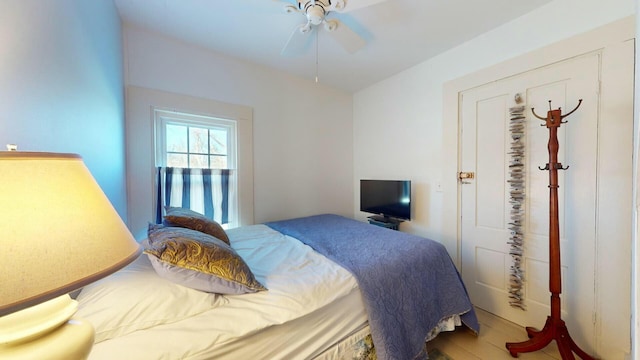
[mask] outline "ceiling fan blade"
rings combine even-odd
[[[369,6],[384,2],[388,0],[338,0],[336,5],[334,9],[339,12],[348,12],[352,11]]]
[[[314,28],[308,28],[307,24],[302,24],[304,25],[297,26],[292,33],[289,39],[282,50],[280,55],[287,56],[295,56],[302,55],[307,49],[309,47],[311,36],[310,36]],[[300,31],[305,28],[307,28],[307,31]]]
[[[348,52],[352,54],[358,51],[366,45],[366,41],[355,32],[343,23],[336,19],[327,20],[328,26],[328,33]]]

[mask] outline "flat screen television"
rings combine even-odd
[[[360,180],[360,211],[375,214],[380,216],[374,218],[382,220],[392,218],[390,219],[411,220],[411,180]]]

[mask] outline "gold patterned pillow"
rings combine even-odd
[[[228,236],[220,224],[213,220],[209,219],[203,215],[189,209],[165,206],[166,214],[164,218],[169,226],[177,226],[187,228],[205,233],[215,237],[221,240],[227,244],[230,244]]]
[[[167,227],[151,232],[147,241],[143,243],[144,251],[148,256],[157,273],[164,278],[191,288],[213,293],[224,294],[240,294],[267,290],[255,277],[246,263],[229,245],[214,237],[198,231],[184,228]]]

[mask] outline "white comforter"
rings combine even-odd
[[[343,333],[336,333],[333,340],[325,339],[325,343],[339,340],[367,323],[356,281],[350,273],[297,240],[283,235],[264,225],[254,225],[228,231],[232,246],[247,263],[258,280],[267,287],[268,291],[251,294],[224,296],[203,293],[176,285],[158,277],[144,254],[128,267],[113,275],[85,288],[78,297],[80,307],[77,315],[93,323],[96,328],[98,339],[89,359],[208,359],[222,355],[232,359],[251,354],[240,351],[244,346],[251,347],[252,343],[242,343],[243,339],[251,338],[254,343],[257,336],[276,325],[297,322],[307,318],[314,322],[333,316],[329,323]],[[341,303],[340,307],[351,306],[335,318],[336,307],[331,303]],[[287,354],[286,344],[273,343],[281,349],[273,350],[280,354]],[[324,334],[300,334],[298,336],[329,336]],[[319,324],[310,324],[310,328],[325,328]],[[319,317],[311,314],[319,313],[326,309],[326,314]],[[351,294],[351,300],[345,299]]]

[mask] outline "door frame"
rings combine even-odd
[[[443,87],[443,157],[442,187],[443,191],[443,232],[442,236],[443,242],[457,266],[461,266],[461,192],[457,177],[458,171],[466,171],[459,168],[461,162],[460,141],[460,94],[464,91],[494,81],[503,79],[535,69],[588,53],[600,50],[603,54],[601,73],[601,88],[608,89],[608,94],[603,93],[601,97],[601,111],[609,111],[617,105],[618,96],[615,87],[607,87],[608,82],[626,81],[615,70],[615,64],[611,64],[608,53],[619,51],[625,42],[633,40],[636,34],[635,17],[631,16],[607,25],[550,45],[454,80],[445,83]],[[614,351],[609,347],[618,345],[621,337],[630,343],[630,321],[629,328],[611,332],[609,328],[603,329],[602,318],[614,320],[618,319],[615,313],[619,306],[628,302],[629,311],[631,311],[630,297],[610,309],[603,294],[614,292],[606,287],[614,285],[603,283],[597,290],[598,306],[598,314],[599,319],[595,319],[596,333],[600,334],[596,340],[597,352]],[[623,251],[631,252],[631,238]],[[600,268],[596,265],[596,281],[599,281]],[[629,82],[633,92],[633,77]],[[633,117],[633,105],[628,116]],[[599,244],[597,251],[603,250],[603,245]],[[630,344],[623,349],[629,352]]]

